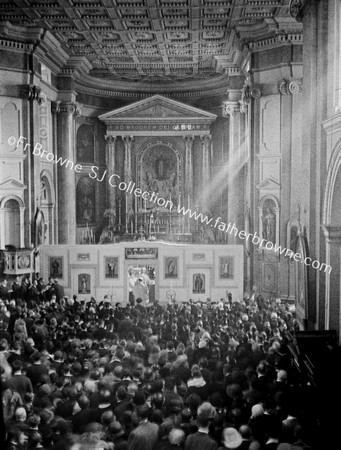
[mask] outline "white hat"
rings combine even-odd
[[[238,448],[241,444],[242,442],[242,438],[240,434],[236,429],[232,427],[228,427],[223,430],[223,443],[226,448],[230,449],[234,449]]]

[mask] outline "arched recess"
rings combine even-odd
[[[259,214],[259,232],[261,237],[275,244],[279,245],[279,223],[280,211],[278,199],[273,195],[265,195],[260,199],[258,208]]]
[[[181,170],[182,164],[180,151],[168,140],[160,139],[153,139],[138,150],[137,157],[137,176],[138,184],[143,191],[147,191],[151,193],[155,192],[159,198],[172,201],[173,205],[178,205],[181,195],[182,175]],[[155,206],[155,203],[147,201],[147,208],[150,202],[150,207]]]
[[[326,184],[323,207],[322,226],[326,241],[326,247],[325,264],[332,269],[324,271],[325,275],[325,293],[324,316],[324,329],[336,329],[341,337],[341,289],[340,285],[341,267],[341,139],[337,143],[331,156],[328,168]]]
[[[0,248],[4,249],[6,245],[12,245],[18,248],[24,248],[24,215],[25,207],[21,198],[14,195],[10,195],[3,198],[0,203]]]
[[[43,170],[40,175],[40,209],[43,215],[44,219],[43,241],[46,245],[50,244],[54,244],[55,228],[55,193],[52,175],[48,170]]]
[[[0,119],[1,129],[0,127],[1,145],[5,152],[12,152],[16,150],[16,146],[8,144],[8,138],[13,136],[17,139],[19,138],[20,128],[20,119],[19,121],[20,114],[16,105],[12,102],[9,102],[4,105],[0,112]]]

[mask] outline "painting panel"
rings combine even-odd
[[[105,258],[104,256],[105,277],[107,279],[113,279],[118,278],[119,268],[119,264],[118,257],[111,257],[106,256]]]
[[[178,277],[178,268],[179,266],[178,261],[178,257],[165,257],[164,260],[164,278],[171,279],[177,279]]]
[[[222,256],[224,257],[219,257],[219,279],[226,279],[230,280],[234,279],[235,267],[235,260],[234,256]]]
[[[161,144],[162,145],[156,145],[144,151],[141,167],[141,182],[143,191],[154,192],[160,197],[166,200],[170,200],[174,205],[178,205],[180,193],[179,187],[178,160],[177,156],[173,150]],[[153,202],[147,200],[147,208],[155,206]],[[167,210],[167,205],[163,208],[160,208]]]
[[[58,279],[62,279],[63,277],[63,257],[50,257],[49,260],[49,277],[51,278]]]
[[[193,294],[205,294],[205,274],[200,273],[197,273],[193,274],[193,279],[192,290]]]
[[[82,273],[78,275],[78,294],[90,294],[91,292],[91,278],[90,274],[84,273]]]

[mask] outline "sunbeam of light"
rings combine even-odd
[[[208,186],[204,186],[202,191],[201,198],[203,204],[206,204],[209,199],[209,204],[213,205],[214,200],[218,198],[217,193],[231,186],[236,178],[239,174],[247,162],[249,157],[247,147],[244,142],[241,142],[239,149],[230,155],[226,163],[222,165],[218,173],[215,174]]]

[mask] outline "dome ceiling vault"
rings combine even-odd
[[[289,15],[289,0],[91,0],[2,0],[0,4],[0,21],[29,28],[38,27],[48,30],[58,41],[70,59],[80,57],[87,58],[88,75],[97,79],[112,81],[122,81],[159,84],[178,83],[196,80],[212,80],[221,78],[223,74],[238,69],[245,48],[258,40],[282,36],[285,41],[287,33],[299,33],[301,25]]]

